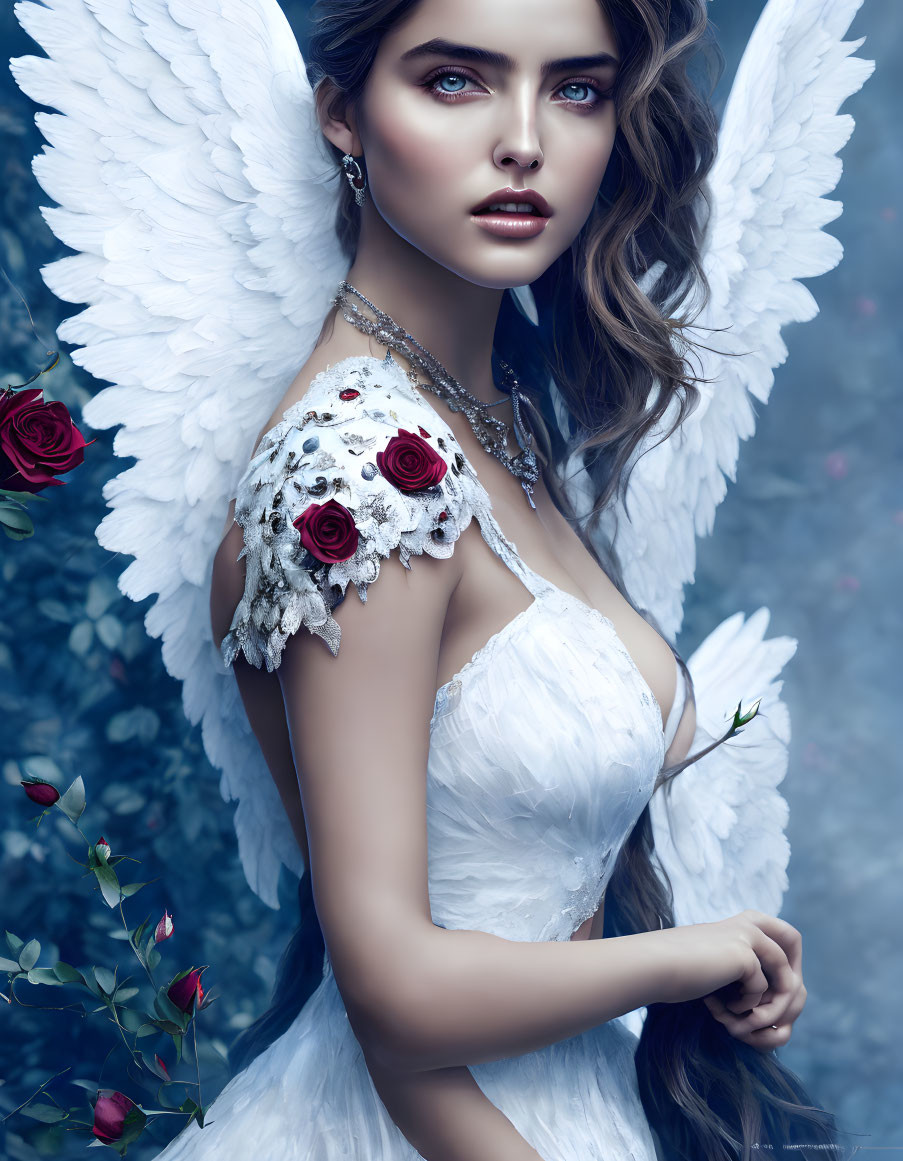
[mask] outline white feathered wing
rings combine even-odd
[[[255,438],[309,354],[346,266],[333,227],[340,173],[318,137],[311,92],[296,41],[276,0],[47,0],[47,7],[24,1],[15,5],[16,17],[49,56],[12,59],[12,73],[24,93],[61,114],[38,113],[35,120],[50,145],[32,164],[39,183],[60,207],[41,210],[57,238],[78,252],[41,269],[47,286],[62,300],[89,305],[59,326],[59,339],[79,345],[73,360],[110,383],[84,407],[84,420],[96,429],[121,424],[114,441],[115,455],[138,459],[103,488],[111,511],[96,530],[103,547],[135,557],[119,578],[119,588],[134,601],[158,594],[144,621],[150,636],[161,638],[166,669],[183,683],[183,705],[190,723],[202,722],[203,746],[221,775],[222,796],[238,800],[235,818],[241,860],[253,891],[275,908],[280,864],[301,876],[303,860],[234,683],[213,642],[208,607],[212,564],[235,486],[253,451]]]

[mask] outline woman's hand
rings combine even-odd
[[[713,1017],[725,1027],[731,1035],[763,1053],[786,1044],[790,1038],[793,1024],[805,1005],[807,993],[802,977],[802,937],[799,931],[786,922],[756,911],[746,911],[721,923],[735,926],[740,939],[747,942],[769,984],[764,991],[758,992],[758,974],[750,963],[744,976],[702,997]],[[769,941],[763,944],[762,935]]]

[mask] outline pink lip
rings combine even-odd
[[[476,215],[481,211],[496,203],[518,202],[531,204],[543,217],[547,218],[552,215],[551,208],[546,200],[535,191],[529,189],[515,190],[510,187],[506,187],[489,195],[474,207],[471,212]]]
[[[472,215],[472,221],[488,232],[497,236],[521,239],[531,238],[539,235],[545,228],[548,223],[549,218],[521,213],[500,213]]]

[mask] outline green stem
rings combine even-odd
[[[133,1061],[141,1070],[145,1070],[144,1062],[136,1054],[136,1050],[130,1046],[125,1036],[125,1030],[119,1021],[115,1003],[111,999],[112,1018],[122,1037],[123,1042]]]
[[[197,1045],[197,1010],[196,1007],[192,1023],[192,1028],[194,1047],[196,1062],[197,1078],[198,1096],[197,1103],[199,1107],[202,1107],[201,1086],[199,1066],[199,1059]],[[197,1003],[197,999],[195,999],[195,1004]]]
[[[132,949],[137,959],[144,969],[151,985],[155,991],[157,987],[151,970],[147,964],[138,953],[137,949],[134,945],[130,937],[127,941]],[[122,907],[123,898],[121,894],[118,907],[123,926],[128,936],[130,934],[128,926]]]
[[[45,1088],[51,1081],[65,1072],[70,1070],[70,1066],[67,1066],[42,1084],[36,1091],[16,1108],[11,1111],[0,1119],[0,1123],[3,1123],[26,1105],[45,1089]],[[48,1095],[52,1101],[53,1096]],[[58,1105],[57,1107],[63,1107]]]

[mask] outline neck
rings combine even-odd
[[[436,262],[395,233],[369,203],[364,207],[357,256],[345,279],[426,348],[470,393],[487,403],[501,398],[493,384],[491,362],[493,338],[504,289],[483,287],[470,282]],[[338,313],[337,324],[351,327]],[[365,315],[370,312],[351,296]]]

